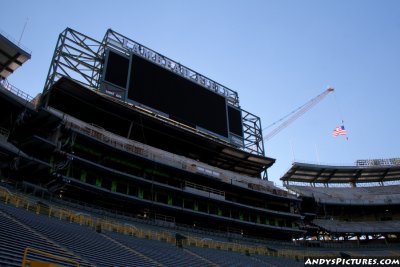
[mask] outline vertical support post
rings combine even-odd
[[[130,139],[128,138],[130,137],[133,125],[133,121],[131,121],[130,124],[127,136],[126,138]]]

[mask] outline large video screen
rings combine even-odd
[[[189,80],[139,56],[132,54],[130,58],[117,52],[111,50],[107,50],[105,60],[105,69],[101,88],[102,92],[120,99],[124,101],[132,101],[136,104],[140,104],[157,111],[168,115],[168,117],[191,127],[208,131],[223,137],[230,138],[232,134],[238,137],[243,137],[243,133],[242,116],[240,108],[235,107],[228,105],[225,97],[207,89]],[[128,90],[127,99],[125,99],[125,90]]]
[[[198,127],[217,134],[224,137],[229,137],[228,132],[227,105],[225,97],[209,90],[185,78],[147,60],[133,54],[131,60],[130,79],[128,87],[128,99],[169,115],[171,119],[193,127]]]
[[[104,80],[108,82],[118,86],[122,88],[126,88],[127,84],[128,75],[129,69],[129,58],[123,56],[110,50],[108,50],[108,54],[105,75]]]
[[[241,110],[231,106],[228,106],[228,116],[229,132],[234,134],[240,137],[243,137],[243,132],[242,117]]]

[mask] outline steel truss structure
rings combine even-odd
[[[54,83],[62,77],[67,77],[76,81],[94,91],[98,91],[102,80],[105,54],[108,48],[129,56],[133,53],[146,59],[183,77],[225,97],[230,105],[240,108],[238,94],[234,91],[168,58],[124,36],[110,29],[106,33],[101,42],[67,27],[59,36],[44,87],[43,94],[45,95]],[[252,154],[265,156],[261,124],[260,118],[242,109],[242,120],[244,136],[244,145],[241,149]]]
[[[59,36],[45,84],[43,93],[47,92],[56,81],[61,77],[68,77],[92,89],[96,90],[99,86],[99,78],[103,65],[103,56],[99,53],[103,44],[98,41],[67,27]]]
[[[255,154],[264,156],[264,148],[263,137],[262,132],[261,121],[259,117],[244,110],[242,110],[242,121],[244,136],[244,147],[245,151]]]

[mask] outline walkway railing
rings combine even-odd
[[[42,262],[37,262],[28,259],[30,255],[34,254],[43,256],[47,258],[49,263],[53,260],[60,261],[60,262],[69,263],[74,265],[78,267],[80,266],[79,262],[76,261],[71,259],[59,256],[49,253],[36,249],[27,247],[29,248],[25,249],[22,262],[21,267],[31,266],[35,264],[33,263],[38,263],[38,264],[34,266],[44,266]],[[56,265],[52,265],[50,266],[54,266]],[[55,266],[59,266],[61,265],[57,265]]]
[[[137,142],[137,141],[125,138],[101,128],[91,125],[76,118],[48,106],[47,110],[56,116],[63,119],[66,127],[96,139],[106,144],[139,156],[176,168],[182,169],[190,172],[213,177],[223,182],[237,185],[254,190],[274,195],[296,199],[295,195],[290,195],[285,191],[268,184],[268,182],[231,171],[222,169],[188,158],[181,156],[153,147]]]
[[[33,212],[73,223],[76,223],[82,226],[91,227],[99,231],[105,230],[147,239],[156,240],[176,245],[176,239],[171,233],[138,228],[132,225],[115,221],[107,218],[98,218],[88,214],[78,212],[55,206],[50,206],[38,203],[33,203],[24,196],[9,192],[7,189],[0,187],[0,200],[8,204]],[[324,256],[331,257],[332,253],[327,252],[326,255],[314,254],[308,251],[304,251],[281,250],[277,252],[271,251],[264,245],[252,245],[203,239],[198,237],[191,236],[187,236],[183,241],[184,245],[230,251],[248,254],[258,254],[268,256],[283,257],[302,261],[305,256]]]
[[[3,87],[12,93],[26,101],[31,102],[33,99],[33,97],[21,90],[11,84],[6,80],[1,80],[0,83]]]
[[[199,190],[206,192],[211,193],[225,197],[225,192],[212,188],[197,184],[185,181],[185,186]]]

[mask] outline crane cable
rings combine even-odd
[[[317,104],[331,92],[335,91],[332,87],[328,87],[328,89],[299,107],[294,110],[277,121],[273,123],[262,129],[263,131],[275,125],[279,124],[278,127],[274,128],[273,130],[264,136],[264,140],[267,141],[278,133],[309,110]]]
[[[335,102],[336,102],[336,106],[339,112],[340,117],[342,124],[344,123],[343,114],[341,108],[337,99],[336,94],[334,94]]]
[[[340,107],[339,102],[336,96],[336,94],[334,94],[335,102],[336,106],[338,110],[341,122],[341,126],[340,126],[341,128],[344,132],[344,136],[345,136],[347,141],[349,140],[348,135],[348,133],[345,127],[344,126],[344,119],[343,114],[341,109],[341,105]]]
[[[263,131],[270,128],[275,125],[283,121],[287,118],[300,110],[305,107],[305,106],[309,104],[309,102],[306,103],[299,107],[294,110],[288,114],[278,120],[267,126],[262,129],[262,131]],[[312,101],[316,98],[318,97],[318,96],[311,100]]]

